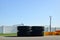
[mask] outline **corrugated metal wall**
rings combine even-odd
[[[17,33],[17,27],[11,26],[7,26],[3,27],[3,33]]]
[[[0,33],[3,33],[3,26],[0,26]]]

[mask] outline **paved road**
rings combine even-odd
[[[0,37],[0,40],[60,40],[60,36],[45,36],[43,37]]]

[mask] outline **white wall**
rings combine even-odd
[[[4,27],[0,26],[0,33],[3,33],[3,28]]]
[[[3,33],[17,33],[17,27],[11,26],[4,26],[3,29]]]

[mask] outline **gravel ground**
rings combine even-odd
[[[0,40],[60,40],[60,36],[45,36],[43,37],[0,37]]]

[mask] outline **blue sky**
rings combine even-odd
[[[56,26],[56,27],[60,26],[60,0],[0,0],[0,25],[12,25],[24,23],[26,25],[49,25],[49,16],[52,16],[52,26]]]

